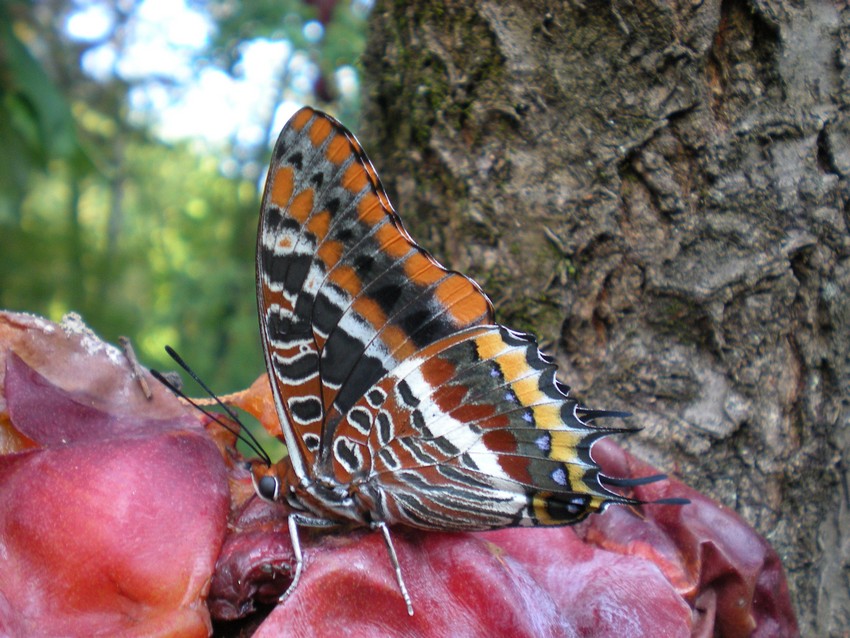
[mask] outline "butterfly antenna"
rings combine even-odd
[[[205,415],[246,443],[251,449],[265,460],[265,455],[262,449],[258,449],[251,440],[241,435],[240,431],[236,430],[223,421],[219,419],[216,413],[207,410],[202,406],[198,404],[158,371],[151,368],[150,373],[155,379],[164,385],[173,393],[191,405]],[[242,425],[241,421],[236,421]]]
[[[238,431],[220,419],[216,413],[209,411],[189,397],[180,389],[156,370],[150,369],[151,375],[175,394],[244,442],[252,451],[258,455],[267,466],[271,466],[270,458],[252,432],[246,428],[234,411],[220,400],[177,353],[169,346],[165,346],[166,351],[178,365],[186,371],[200,386],[240,427]]]
[[[185,370],[199,385],[235,422],[239,423],[242,432],[248,435],[250,441],[243,436],[239,437],[257,453],[267,465],[271,466],[271,460],[251,431],[243,425],[237,414],[227,405],[221,401],[218,397],[182,358],[174,349],[166,345],[165,350],[179,366]]]

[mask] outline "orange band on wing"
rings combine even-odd
[[[325,154],[329,161],[337,165],[341,164],[352,155],[352,151],[351,146],[347,138],[341,135],[336,135],[328,145]]]
[[[317,119],[312,125],[309,132],[310,139],[313,145],[317,147],[321,146],[321,145],[332,131],[331,123],[327,120],[322,118],[323,119]]]
[[[272,203],[281,208],[286,208],[292,195],[294,179],[293,174],[293,170],[291,166],[287,166],[278,169],[274,174],[270,198]]]
[[[373,226],[386,218],[386,213],[377,196],[373,193],[366,193],[360,200],[357,207],[358,215],[358,219],[369,226]]]
[[[343,187],[354,193],[360,193],[369,182],[366,171],[361,164],[354,162],[346,169],[341,181]]]
[[[329,211],[323,211],[311,217],[307,225],[307,230],[313,234],[319,242],[322,242],[326,236],[330,225],[331,217]]]
[[[288,211],[291,217],[295,219],[302,224],[306,221],[313,209],[314,193],[312,189],[308,188],[301,192],[293,198]]]
[[[315,113],[312,109],[308,108],[303,108],[292,118],[291,123],[294,128],[299,131],[308,123]]]
[[[411,251],[411,245],[397,230],[391,223],[387,223],[378,228],[375,233],[375,237],[381,250],[394,259],[398,259],[403,257]]]
[[[404,264],[405,274],[415,283],[421,286],[428,286],[441,280],[446,276],[447,272],[438,266],[421,252],[416,252],[407,259]]]

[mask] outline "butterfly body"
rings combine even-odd
[[[355,524],[382,528],[398,524],[429,530],[474,531],[510,527],[572,524],[612,503],[637,503],[608,490],[590,452],[593,441],[615,430],[593,426],[593,418],[620,414],[583,409],[557,380],[555,363],[539,350],[533,337],[496,324],[492,303],[473,281],[442,266],[410,237],[392,207],[376,173],[356,139],[341,123],[318,111],[306,107],[294,115],[281,133],[274,151],[263,200],[257,246],[257,288],[262,340],[275,402],[289,454],[258,484],[261,495],[286,500],[296,513],[297,524],[327,526]]]

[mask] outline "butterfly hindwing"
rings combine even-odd
[[[458,332],[431,345],[387,373],[351,410],[339,429],[334,468],[338,482],[363,481],[375,512],[385,520],[428,529],[480,530],[512,526],[562,525],[575,522],[613,502],[628,502],[600,485],[597,467],[589,456],[592,442],[610,431],[587,424],[577,416],[578,405],[555,379],[555,366],[538,349],[532,337],[498,326],[481,326]]]
[[[276,145],[263,199],[257,249],[257,280],[262,338],[273,390],[293,468],[299,477],[330,471],[335,445],[344,453],[345,440],[335,440],[337,427],[343,417],[386,373],[431,344],[465,328],[493,323],[492,304],[473,281],[440,265],[410,238],[392,207],[376,173],[355,137],[333,118],[307,107],[295,114],[282,131]]]

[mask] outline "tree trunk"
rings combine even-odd
[[[850,238],[847,231],[850,165],[848,58],[850,54],[850,11],[843,2],[782,3],[769,0],[508,2],[378,3],[373,12],[369,48],[364,58],[367,92],[364,142],[412,234],[445,263],[474,277],[493,298],[503,324],[536,332],[561,361],[563,378],[590,406],[631,410],[631,423],[646,428],[630,447],[740,513],[773,543],[785,563],[804,635],[841,635],[849,625],[850,509],[846,475],[850,448],[847,389],[850,384]]]

